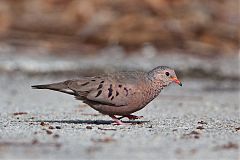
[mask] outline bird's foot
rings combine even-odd
[[[119,120],[120,121],[116,121],[111,124],[115,125],[126,125],[126,123],[123,123],[123,122]]]
[[[129,115],[123,117],[126,117],[130,120],[134,120],[143,118],[143,116]]]
[[[114,121],[115,122],[111,124],[115,125],[125,125],[125,123],[124,123],[113,115],[110,115],[110,116]]]

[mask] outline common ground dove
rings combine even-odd
[[[106,74],[97,76],[89,77],[81,77],[77,79],[69,80],[63,82],[43,85],[32,86],[32,88],[37,89],[48,89],[74,95],[76,99],[81,100],[89,106],[103,114],[109,115],[115,122],[117,124],[124,124],[120,119],[124,117],[131,119],[135,119],[142,118],[139,116],[131,115],[132,113],[137,111],[143,108],[157,96],[161,91],[165,87],[174,82],[182,86],[181,82],[177,78],[174,70],[168,67],[164,66],[159,66],[148,72],[136,71],[119,72],[110,74]],[[119,118],[115,116],[123,116]]]

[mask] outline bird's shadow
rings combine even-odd
[[[115,122],[114,121],[108,120],[37,120],[35,121],[30,121],[33,122],[41,122],[56,123],[60,123],[75,124],[88,124],[103,125],[111,125]],[[150,122],[148,121],[143,121],[135,120],[131,120],[129,121],[121,121],[128,124],[136,125],[134,124],[142,124]]]

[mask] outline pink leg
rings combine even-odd
[[[122,120],[117,119],[114,115],[108,115],[115,121],[114,124],[117,125],[123,125],[126,124],[121,121]]]

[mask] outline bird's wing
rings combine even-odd
[[[123,83],[122,87],[120,87],[117,85],[110,84],[108,85],[101,87],[103,88],[93,90],[87,95],[87,99],[92,101],[99,102],[105,104],[116,106],[124,106],[128,104],[132,94],[132,90],[129,85],[124,85]]]
[[[114,106],[126,106],[131,98],[130,97],[133,93],[133,89],[134,85],[129,83],[124,83],[124,81],[119,82],[116,78],[109,76],[106,75],[102,77],[92,77],[84,78],[76,80],[71,80],[73,81],[68,82],[68,88],[72,90],[79,95],[81,100],[81,97],[85,98],[85,99],[104,104],[106,104]]]

